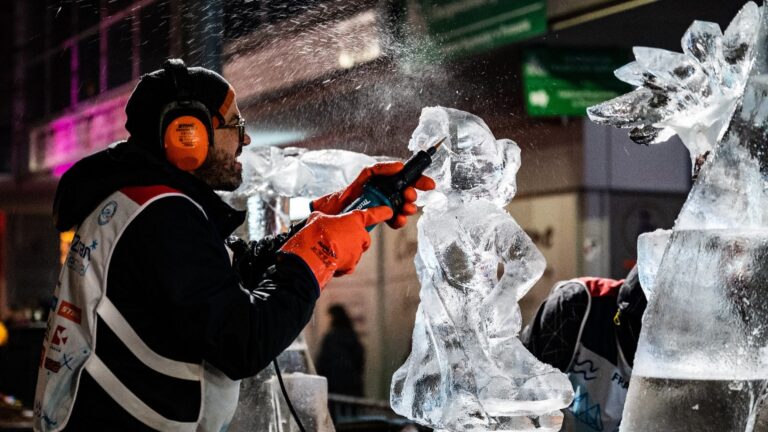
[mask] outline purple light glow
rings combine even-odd
[[[52,174],[56,177],[59,178],[70,168],[74,165],[74,161],[70,163],[66,163],[59,165],[55,166],[52,170]]]
[[[67,158],[77,147],[77,138],[75,132],[75,127],[77,120],[74,116],[66,116],[56,120],[51,124],[52,134],[52,144],[49,149],[46,159],[53,163]]]
[[[54,176],[60,176],[79,159],[89,154],[102,149],[111,143],[127,137],[127,132],[124,128],[126,117],[124,111],[124,107],[129,95],[125,94],[120,96],[84,107],[73,113],[64,115],[30,132],[30,141],[35,146],[34,153],[42,156],[30,161],[30,167],[33,172],[51,169]]]

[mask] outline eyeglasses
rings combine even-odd
[[[234,123],[226,124],[219,126],[219,129],[237,129],[238,133],[239,142],[241,146],[244,145],[245,135],[245,122],[244,118],[238,116],[234,118]]]

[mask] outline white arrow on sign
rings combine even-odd
[[[549,97],[546,91],[542,90],[538,90],[530,93],[529,98],[531,105],[539,107],[546,107],[549,102]]]

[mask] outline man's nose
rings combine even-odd
[[[250,144],[251,142],[251,138],[248,133],[245,133],[244,135],[243,146],[246,146]]]

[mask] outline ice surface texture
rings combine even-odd
[[[342,189],[352,182],[362,168],[376,163],[377,159],[361,153],[332,149],[309,151],[298,148],[286,148],[271,147],[252,150],[246,149],[241,159],[243,163],[243,184],[237,192],[251,196],[255,194],[275,194],[286,197],[304,197],[313,198]]]
[[[424,213],[418,224],[418,251],[415,262],[421,288],[411,355],[392,377],[391,405],[397,413],[438,430],[455,431],[488,431],[559,430],[563,417],[558,410],[567,406],[572,398],[572,387],[565,375],[538,360],[526,350],[517,337],[521,326],[521,315],[517,302],[542,275],[546,262],[531,240],[503,208],[515,193],[515,175],[520,165],[520,150],[513,141],[496,139],[481,119],[465,112],[439,107],[424,109],[408,147],[414,152],[426,148],[445,136],[446,140],[427,173],[435,179],[438,188],[426,195]],[[499,264],[503,264],[503,274],[499,277]]]
[[[264,148],[246,148],[240,159],[243,165],[243,183],[235,192],[224,194],[225,201],[237,208],[248,208],[247,229],[236,234],[251,240],[256,240],[279,231],[274,228],[288,227],[290,223],[288,199],[297,197],[314,198],[345,188],[359,173],[365,167],[387,158],[374,158],[365,154],[342,150],[330,149],[311,151],[299,148],[262,147]]]
[[[469,113],[452,109],[439,107],[425,108],[422,112],[420,122],[413,134],[409,144],[409,150],[415,152],[426,149],[443,137],[447,137],[441,148],[433,158],[433,164],[424,172],[436,181],[437,185],[435,192],[427,194],[431,200],[439,200],[451,193],[451,200],[466,201],[485,199],[500,207],[506,205],[516,194],[516,174],[520,166],[520,151],[516,143],[507,139],[496,140],[483,120]],[[436,203],[428,208],[435,208]]]
[[[634,47],[635,61],[615,71],[616,76],[623,81],[638,87],[635,91],[588,109],[589,117],[595,122],[623,128],[631,128],[630,137],[636,142],[643,144],[662,143],[677,133],[688,149],[693,160],[711,150],[724,133],[744,88],[755,57],[760,14],[756,3],[748,2],[723,33],[717,24],[696,20],[682,38],[682,54],[654,48]]]
[[[755,380],[768,379],[768,253],[768,230],[675,230],[658,271],[656,281],[657,290],[645,314],[640,346],[637,351],[633,373],[648,377],[684,379]]]
[[[631,127],[654,129],[660,133],[646,142],[657,142],[662,134],[671,131],[680,135],[695,160],[709,152],[671,233],[642,234],[638,245],[639,269],[642,283],[650,283],[649,302],[645,313],[621,430],[627,432],[654,430],[683,431],[699,429],[696,425],[706,425],[706,430],[752,431],[764,413],[768,374],[768,170],[768,22],[763,9],[750,2],[745,5],[721,38],[715,25],[695,22],[683,39],[685,55],[643,49],[647,72],[655,79],[636,81],[641,89],[588,110],[594,120],[620,127]],[[619,78],[632,75],[628,69],[616,71]],[[656,85],[658,77],[665,77],[663,86]],[[665,235],[670,239],[662,248]]]
[[[641,287],[649,303],[654,293],[655,280],[668,242],[673,230],[658,229],[652,232],[646,233],[639,236],[637,244],[638,262],[638,274]]]

